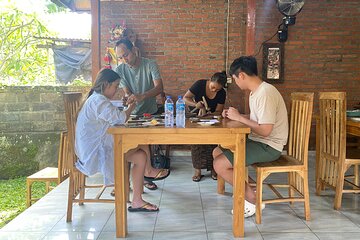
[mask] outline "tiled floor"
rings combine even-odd
[[[160,189],[153,191],[146,190],[144,196],[146,200],[159,205],[161,209],[159,213],[128,213],[128,226],[129,234],[127,239],[151,240],[172,239],[216,240],[233,239],[232,232],[232,216],[230,212],[232,208],[231,188],[227,186],[227,195],[217,195],[216,190],[216,182],[209,177],[209,173],[200,183],[191,182],[192,170],[191,158],[186,156],[172,158],[172,174],[166,179],[157,183]],[[319,197],[314,194],[314,158],[312,155],[310,163],[311,221],[304,221],[303,205],[299,203],[291,207],[287,204],[268,205],[263,212],[263,224],[255,225],[254,217],[245,220],[245,234],[247,239],[360,239],[360,195],[345,195],[343,200],[342,211],[336,211],[332,208],[334,196],[334,192],[330,191]],[[28,240],[45,239],[97,239],[102,240],[115,239],[115,221],[113,204],[88,204],[74,207],[73,219],[72,223],[66,223],[65,219],[67,199],[67,181],[58,187],[0,230],[0,239]],[[97,181],[101,179],[98,175],[90,180]],[[269,178],[274,180],[285,178],[281,176]],[[265,196],[271,193],[265,188]],[[108,191],[104,196],[109,196]]]

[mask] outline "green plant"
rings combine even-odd
[[[38,45],[45,44],[47,43],[45,41],[35,37],[47,37],[51,35],[50,33],[37,14],[24,12],[18,9],[13,1],[0,0],[2,6],[0,10],[0,68],[0,85],[36,85],[41,82],[55,82],[54,66],[49,64],[49,57],[48,50],[43,48],[38,48]]]
[[[0,179],[9,179],[15,176],[26,176],[32,174],[38,170],[38,163],[34,159],[38,151],[38,146],[32,142],[20,141],[14,141],[10,140],[5,137],[1,137],[0,140]]]
[[[10,221],[26,209],[26,177],[15,178],[17,179],[4,180],[0,180],[0,194],[1,198],[0,203],[0,228]],[[45,183],[34,183],[32,188],[33,196],[36,198],[42,198],[45,194]]]

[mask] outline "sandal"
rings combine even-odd
[[[161,169],[156,175],[155,177],[150,177],[144,176],[144,178],[145,180],[150,182],[151,181],[155,181],[162,180],[166,178],[170,175],[170,170],[168,169]],[[161,175],[165,172],[167,172],[165,176],[164,174],[163,176]]]
[[[142,206],[137,208],[134,208],[131,206],[128,207],[128,211],[131,212],[158,212],[159,210],[159,208],[157,206],[150,203],[146,203]],[[149,207],[153,207],[154,208],[149,208]]]
[[[199,182],[202,178],[203,177],[205,176],[203,175],[194,175],[192,178],[193,181],[195,182]]]
[[[213,180],[217,180],[217,174],[213,169],[211,172],[211,177]]]
[[[144,187],[145,187],[150,190],[156,190],[158,187],[156,184],[150,181],[146,181],[145,183],[144,181]]]

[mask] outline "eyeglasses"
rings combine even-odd
[[[122,59],[128,57],[131,52],[129,51],[125,53],[121,56],[118,56],[119,59]]]

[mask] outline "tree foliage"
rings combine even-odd
[[[50,36],[50,32],[48,30],[38,17],[36,13],[26,13],[19,9],[18,9],[8,1],[8,5],[0,10],[0,80],[0,85],[38,85],[39,82],[54,82],[54,66],[49,63],[49,56],[48,49],[44,48],[38,48],[37,46],[41,44],[45,44],[44,40],[35,37],[43,37]]]

